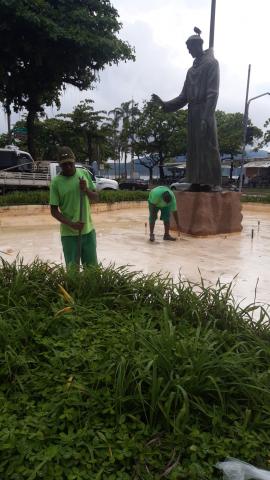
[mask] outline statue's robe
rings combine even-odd
[[[218,145],[217,132],[215,113],[219,90],[219,65],[213,54],[213,50],[210,49],[203,52],[202,56],[194,61],[193,65],[188,71],[182,92],[179,96],[167,102],[163,102],[165,111],[170,112],[176,111],[188,104],[188,140],[187,163],[187,181],[194,184],[221,185],[221,165]],[[203,119],[206,123],[206,129],[205,134],[202,133],[201,124]]]

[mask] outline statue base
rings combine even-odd
[[[225,192],[174,192],[176,197],[178,214],[180,227],[180,231],[184,233],[196,236],[203,236],[234,233],[241,232],[242,228],[241,222],[242,218],[241,193],[235,192]],[[171,230],[177,230],[176,224],[171,214]]]

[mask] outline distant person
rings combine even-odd
[[[179,232],[180,230],[178,218],[177,208],[175,195],[168,187],[164,186],[158,186],[151,190],[148,200],[149,212],[150,239],[153,243],[155,240],[154,230],[157,217],[159,211],[161,212],[160,217],[164,224],[164,233],[163,240],[174,241],[177,239],[170,235],[170,215],[172,211]]]
[[[73,151],[68,147],[60,147],[58,154],[58,162],[61,168],[60,174],[53,178],[50,187],[50,201],[51,215],[61,223],[60,229],[62,246],[66,264],[68,266],[75,265],[79,265],[81,260],[83,265],[97,265],[96,242],[96,234],[92,222],[89,201],[95,201],[99,197],[95,190],[95,186],[87,170],[75,167],[75,157]],[[81,192],[83,192],[82,201],[82,217],[80,220],[80,204]]]

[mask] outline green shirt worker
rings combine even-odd
[[[69,147],[60,147],[58,154],[58,162],[62,171],[57,176],[53,178],[50,187],[50,201],[51,215],[61,223],[60,229],[62,246],[66,264],[67,266],[83,264],[84,265],[97,265],[96,242],[96,236],[91,217],[91,213],[89,201],[95,201],[99,197],[95,190],[95,186],[88,171],[84,169],[75,167],[75,155]],[[79,206],[82,199],[82,207]]]
[[[173,237],[169,234],[170,226],[170,213],[172,212],[179,232],[180,230],[177,210],[176,199],[174,194],[168,187],[164,186],[158,186],[151,190],[148,200],[149,212],[150,239],[152,242],[155,240],[154,231],[155,223],[157,219],[159,209],[161,213],[160,218],[164,223],[164,240],[174,241],[177,239]]]

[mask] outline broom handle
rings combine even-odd
[[[78,239],[77,262],[78,268],[80,268],[81,252],[81,247],[82,233],[81,229],[79,232]],[[79,221],[82,222],[83,216],[83,201],[84,193],[81,189],[80,192],[80,208],[79,217]]]

